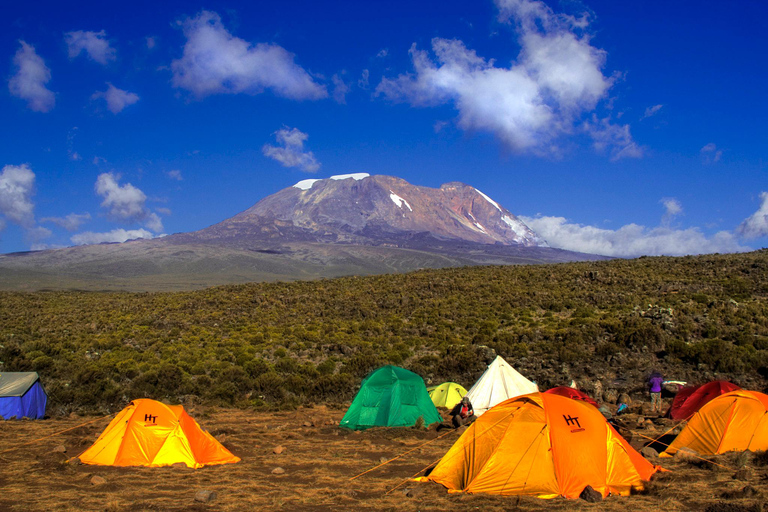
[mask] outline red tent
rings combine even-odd
[[[545,391],[545,393],[554,394],[567,397],[576,400],[581,400],[586,402],[592,405],[597,408],[599,407],[598,403],[583,392],[577,389],[565,386],[559,386]]]
[[[740,387],[727,381],[714,381],[701,385],[681,388],[676,395],[667,414],[671,418],[677,420],[685,420],[689,419],[702,407],[711,400],[723,394],[733,391],[742,389]]]

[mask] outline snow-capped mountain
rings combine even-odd
[[[429,235],[437,239],[531,247],[547,247],[546,243],[513,214],[486,195],[471,186],[456,182],[448,183],[436,188],[416,186],[396,177],[361,173],[335,176],[325,179],[306,179],[263,199],[247,210],[221,223],[196,233],[202,237],[262,236],[272,237],[276,235],[287,240],[294,239],[375,244],[380,243],[396,243],[398,239]],[[278,235],[265,228],[271,223],[276,223]]]

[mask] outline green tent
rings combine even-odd
[[[371,373],[363,380],[361,388],[340,423],[341,427],[357,430],[361,430],[375,426],[414,426],[419,417],[423,417],[425,426],[442,420],[431,400],[422,378],[413,372],[394,366],[384,366]]]

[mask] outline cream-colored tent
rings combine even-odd
[[[538,392],[538,386],[524,377],[507,363],[501,356],[497,356],[495,360],[489,365],[484,373],[472,387],[467,394],[474,410],[475,415],[479,416],[495,405],[511,398],[530,393]]]

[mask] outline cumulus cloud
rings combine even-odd
[[[362,89],[368,89],[369,87],[369,81],[370,73],[368,69],[364,69],[362,72],[361,77],[362,78],[358,79],[357,85]]]
[[[764,236],[768,236],[768,192],[761,192],[760,196],[761,200],[761,204],[758,210],[753,214],[742,222],[737,229],[737,232],[742,236],[749,239],[756,238]]]
[[[34,225],[34,205],[31,198],[34,194],[35,175],[26,163],[19,166],[5,165],[0,173],[0,212],[7,220],[31,230]]]
[[[110,243],[123,242],[134,239],[149,239],[157,237],[152,233],[144,229],[131,230],[119,229],[101,233],[95,232],[85,232],[74,235],[70,238],[71,242],[76,245],[86,245],[102,243]]]
[[[112,173],[103,173],[98,176],[95,186],[96,193],[104,198],[100,206],[108,210],[108,215],[115,220],[142,222],[147,227],[156,232],[163,231],[162,223],[160,218],[146,207],[146,196],[141,190],[129,183],[119,185],[120,176]]]
[[[295,128],[290,129],[284,128],[275,133],[277,141],[280,146],[274,146],[266,144],[261,148],[264,155],[277,161],[284,167],[296,167],[305,172],[316,172],[321,166],[315,158],[314,154],[310,151],[304,151],[304,143],[308,139],[308,135]]]
[[[703,158],[705,163],[709,164],[719,162],[722,156],[723,151],[718,149],[714,143],[709,143],[700,149],[700,153]]]
[[[557,138],[574,132],[576,123],[584,113],[591,112],[612,86],[615,79],[602,74],[607,52],[590,45],[590,36],[583,33],[589,23],[585,15],[579,18],[557,14],[540,1],[522,0],[497,0],[500,21],[515,25],[521,50],[516,60],[509,67],[497,66],[493,59],[485,59],[458,40],[435,38],[431,42],[432,54],[413,45],[409,51],[415,72],[382,79],[375,92],[393,101],[405,101],[415,106],[454,105],[458,111],[458,125],[465,129],[491,132],[512,149],[519,152],[550,153]],[[602,146],[617,143],[621,146],[611,152],[615,158],[640,155],[641,151],[632,140],[627,126],[606,130],[607,121],[584,125],[588,134],[600,136]]]
[[[653,116],[659,112],[662,109],[663,105],[659,104],[660,105],[656,105],[646,108],[645,112],[642,118],[643,119],[645,119]]]
[[[47,217],[40,219],[40,222],[49,222],[69,231],[76,231],[84,223],[91,219],[90,213],[79,214],[72,213],[64,217]]]
[[[108,87],[106,91],[96,91],[91,97],[92,100],[101,99],[103,98],[106,102],[108,110],[114,114],[118,114],[120,112],[127,106],[134,104],[139,101],[139,97],[137,94],[120,89],[107,82]]]
[[[70,59],[74,59],[84,51],[90,59],[100,64],[105,65],[110,61],[116,60],[116,50],[110,46],[109,42],[106,38],[106,32],[102,30],[98,32],[81,30],[64,33],[65,41],[68,47],[68,54]]]
[[[570,222],[563,217],[548,216],[528,217],[521,216],[520,219],[548,242],[551,247],[574,251],[618,257],[635,257],[643,255],[666,255],[677,256],[718,252],[723,253],[749,251],[751,248],[740,245],[734,234],[727,231],[720,231],[709,238],[696,227],[677,230],[664,227],[649,228],[632,223],[615,230],[604,229]]]
[[[16,53],[13,60],[16,71],[9,81],[9,90],[12,95],[26,100],[30,109],[39,112],[48,112],[55,107],[55,94],[45,86],[51,79],[51,71],[45,64],[44,60],[36,53],[35,48],[20,40],[21,47]]]
[[[191,91],[198,98],[217,93],[237,93],[258,94],[268,89],[280,96],[298,100],[325,98],[328,94],[324,85],[317,84],[308,72],[294,62],[294,56],[279,45],[264,43],[252,44],[229,33],[222,23],[218,13],[203,10],[197,17],[187,19],[181,23],[187,40],[181,58],[171,63],[173,86]]]

